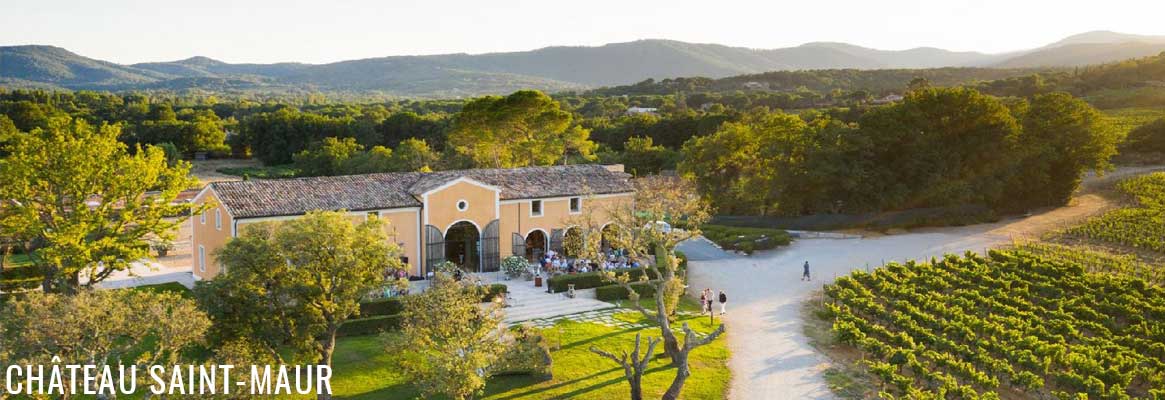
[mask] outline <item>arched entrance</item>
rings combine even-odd
[[[537,261],[541,259],[546,252],[547,244],[547,238],[544,232],[540,230],[533,230],[525,237],[525,256],[528,261]]]
[[[579,256],[576,250],[585,244],[582,242],[584,241],[583,232],[578,226],[568,228],[565,232],[563,240],[563,254],[569,258],[576,258]]]
[[[444,238],[445,260],[453,262],[459,266],[463,270],[469,272],[477,272],[480,259],[480,252],[479,245],[480,233],[475,225],[466,221],[461,221],[454,224],[447,229]]]

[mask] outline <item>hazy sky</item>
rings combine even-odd
[[[553,45],[596,45],[647,38],[660,38],[758,48],[788,47],[812,41],[842,41],[884,50],[924,46],[991,52],[1000,52],[1041,46],[1071,34],[1097,29],[1144,34],[1165,34],[1165,0],[950,0],[755,0],[668,0],[587,0],[561,1],[459,0],[454,1],[372,0],[305,1],[301,0],[207,0],[185,1],[131,0],[0,0],[0,45],[47,44],[63,47],[83,55],[121,63],[176,60],[199,54],[230,62],[262,62],[295,61],[315,63],[380,56],[463,52],[472,53],[527,50]]]

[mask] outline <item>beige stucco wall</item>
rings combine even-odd
[[[354,224],[362,223],[369,217],[369,213],[374,211],[380,215],[377,217],[385,221],[385,230],[390,242],[398,245],[402,248],[404,256],[408,258],[408,271],[412,274],[419,274],[420,245],[417,226],[419,222],[419,208],[412,208],[375,210],[367,211],[349,211],[347,219]],[[300,216],[287,216],[285,217],[272,217],[239,219],[237,227],[237,234],[242,233],[247,225],[264,222],[291,220]]]
[[[422,200],[425,205],[424,212],[424,219],[426,224],[435,226],[443,232],[447,231],[450,226],[459,221],[469,221],[477,226],[479,233],[492,221],[498,217],[498,210],[497,203],[499,194],[496,189],[468,180],[461,179],[443,187],[432,190],[422,195]],[[463,200],[468,203],[467,209],[463,211],[457,208],[458,202]]]
[[[548,243],[553,229],[566,229],[587,213],[594,223],[601,225],[611,222],[607,212],[619,204],[631,201],[633,197],[629,194],[586,196],[579,196],[581,208],[578,213],[571,213],[569,207],[570,197],[538,199],[509,200],[501,203],[500,234],[500,245],[502,257],[512,255],[513,233],[517,233],[525,239],[533,230],[542,230],[546,235]],[[531,216],[531,202],[535,200],[542,200],[542,216]]]
[[[460,180],[446,186],[432,190],[421,197],[426,206],[423,211],[426,224],[435,226],[444,234],[453,223],[460,221],[469,221],[476,225],[480,233],[492,219],[499,219],[499,253],[503,258],[512,254],[513,234],[518,232],[524,239],[529,232],[538,229],[545,231],[548,242],[552,229],[564,229],[575,219],[588,212],[597,224],[610,222],[606,212],[620,202],[630,202],[633,197],[631,193],[608,195],[578,196],[581,201],[581,210],[577,213],[570,213],[570,197],[498,201],[499,193],[491,187],[471,180]],[[544,209],[540,216],[530,215],[530,203],[535,200],[542,200]],[[463,211],[457,209],[457,202],[463,199],[469,203],[469,208]],[[422,253],[425,246],[419,246]]]
[[[282,221],[297,218],[299,216],[254,218],[240,219],[237,225],[227,212],[219,206],[212,190],[208,190],[202,197],[197,200],[196,204],[208,203],[213,206],[206,211],[205,224],[199,215],[194,215],[189,222],[193,224],[192,237],[192,270],[197,279],[212,279],[223,271],[214,257],[215,251],[222,247],[235,235],[242,232],[247,225],[263,222]],[[408,262],[408,271],[413,274],[420,274],[421,247],[419,234],[420,212],[419,208],[376,210],[380,218],[386,221],[386,232],[391,242],[400,245]],[[368,216],[368,211],[349,212],[349,220],[355,223],[363,222]],[[199,247],[204,248],[205,260],[205,272],[200,268]],[[215,210],[221,211],[222,219],[221,229],[216,229],[215,220]]]
[[[405,255],[408,259],[409,274],[418,275],[422,272],[418,269],[422,260],[420,252],[420,210],[415,208],[407,210],[385,210],[380,212],[380,218],[387,220],[386,232],[391,242],[400,245]]]
[[[193,273],[197,279],[210,279],[220,273],[220,267],[214,256],[214,251],[223,246],[232,236],[231,228],[233,220],[227,211],[220,206],[214,191],[209,189],[194,201],[196,205],[208,204],[211,206],[201,215],[193,215],[189,222],[193,226],[192,231],[191,264]],[[216,213],[221,219],[220,224],[216,225]],[[205,265],[205,270],[201,267]]]

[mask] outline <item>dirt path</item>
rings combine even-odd
[[[1120,169],[1101,178],[1087,177],[1080,193],[1070,205],[993,223],[963,227],[920,229],[901,234],[883,235],[858,239],[800,239],[788,247],[747,257],[723,253],[705,241],[688,241],[680,247],[692,260],[689,275],[693,291],[705,288],[724,290],[729,297],[728,342],[733,354],[729,364],[733,374],[730,397],[734,399],[829,399],[833,398],[820,373],[829,366],[828,360],[812,348],[803,333],[801,306],[816,289],[855,268],[874,268],[886,262],[937,257],[947,253],[978,252],[1019,239],[1036,238],[1116,206],[1116,201],[1105,196],[1112,183],[1121,178],[1136,174],[1165,169],[1165,167],[1132,167]],[[814,280],[809,282],[799,280],[804,261],[810,262]]]
[[[216,170],[223,168],[258,167],[263,166],[258,160],[250,159],[246,160],[238,159],[215,159],[213,160],[192,161],[192,165],[191,174],[198,178],[201,183],[205,185],[211,182],[240,180],[241,178],[237,176],[223,174]]]
[[[1066,228],[1079,223],[1088,218],[1121,206],[1119,196],[1115,192],[1114,183],[1131,176],[1165,170],[1165,166],[1138,166],[1134,167],[1122,167],[1101,177],[1090,173],[1082,183],[1081,188],[1068,206],[1038,211],[1027,217],[1002,221],[994,224],[995,228],[989,233],[1006,236],[1018,240],[1032,240],[1037,239],[1048,233]]]

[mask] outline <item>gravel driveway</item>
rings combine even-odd
[[[679,246],[690,258],[690,292],[694,293],[706,287],[715,291],[724,290],[728,297],[728,342],[733,354],[729,363],[733,375],[730,394],[731,399],[829,399],[833,397],[819,372],[828,367],[828,361],[811,347],[802,332],[801,307],[807,296],[827,282],[855,268],[876,267],[884,261],[926,258],[971,250],[980,252],[988,247],[1009,242],[1009,237],[991,231],[993,224],[978,227],[857,239],[802,239],[783,249],[761,253],[748,257],[724,253],[703,240],[693,240]],[[810,262],[813,281],[800,281],[801,267],[806,260]]]
[[[678,248],[690,258],[690,293],[697,293],[702,289],[724,290],[729,298],[727,339],[733,352],[729,365],[733,373],[730,397],[736,399],[833,399],[821,375],[829,362],[811,347],[803,333],[800,310],[810,294],[835,278],[857,268],[874,268],[885,262],[937,257],[947,253],[981,252],[988,248],[1021,240],[1036,239],[1048,232],[1064,228],[1117,206],[1113,201],[1103,195],[1116,181],[1129,176],[1164,170],[1165,166],[1121,167],[1100,178],[1091,173],[1085,178],[1083,186],[1070,205],[1038,211],[1026,217],[964,227],[922,229],[909,233],[853,239],[800,239],[787,247],[746,257],[722,252],[703,239],[685,242]],[[801,266],[806,260],[810,262],[813,282],[800,281]]]

